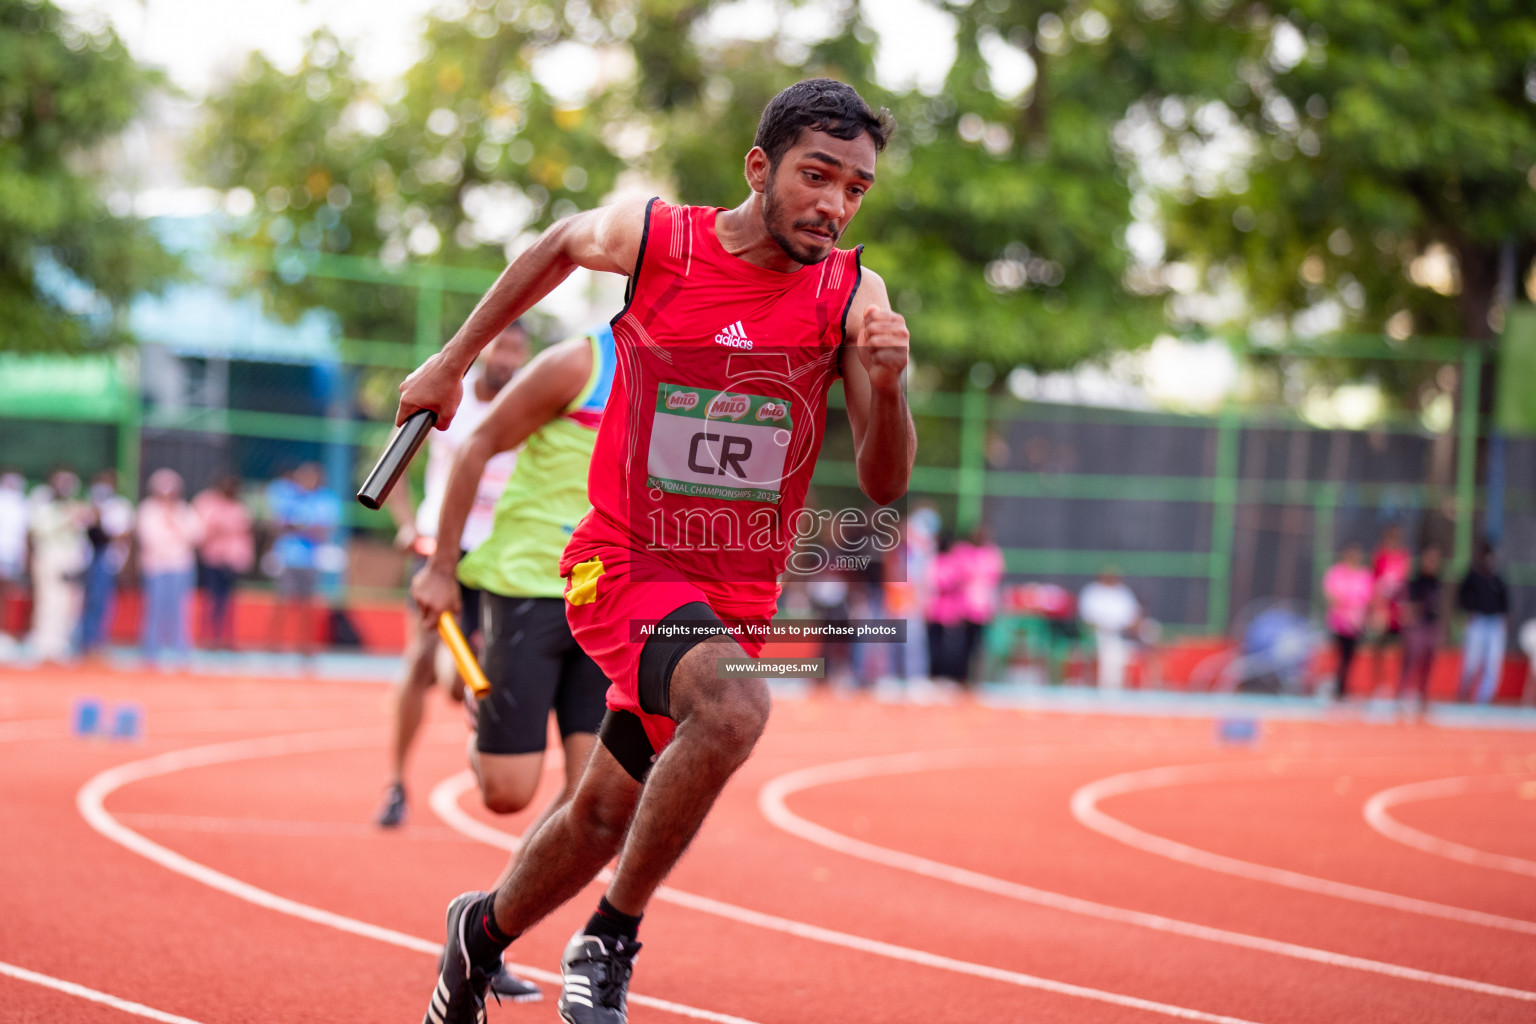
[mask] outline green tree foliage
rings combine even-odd
[[[1292,322],[1305,311],[1329,310],[1326,321],[1354,330],[1488,338],[1496,326],[1501,250],[1508,244],[1516,268],[1528,266],[1536,247],[1536,9],[1517,3],[1335,3],[1307,0],[1282,8],[1166,0],[1134,8],[1144,20],[1153,9],[1159,38],[1186,33],[1213,38],[1205,73],[1168,75],[1134,113],[1144,128],[1162,135],[1164,150],[1194,167],[1218,135],[1242,140],[1228,173],[1217,177],[1196,171],[1170,187],[1164,213],[1171,259],[1188,260],[1212,280],[1234,282],[1248,300],[1251,318]]]
[[[563,29],[546,8],[522,7],[514,20],[505,23],[482,11],[474,18],[428,20],[422,59],[390,91],[356,76],[349,56],[330,33],[315,34],[298,69],[288,72],[253,54],[232,84],[209,99],[207,120],[190,153],[199,178],[238,197],[232,241],[242,248],[372,256],[395,268],[408,261],[498,269],[521,238],[567,213],[599,202],[623,166],[598,135],[605,126],[597,110],[556,102],[531,76],[529,58],[560,40]],[[371,287],[302,274],[301,264],[258,259],[255,280],[285,316],[320,306],[336,312],[348,338],[409,341],[414,330],[409,290]]]
[[[208,122],[193,151],[193,173],[214,186],[231,191],[227,206],[239,217],[237,240],[247,246],[287,246],[327,252],[379,252],[384,240],[373,195],[393,196],[398,194],[380,137],[388,123],[367,85],[353,75],[350,59],[331,36],[322,32],[311,39],[302,66],[293,75],[280,71],[259,55],[252,55],[239,73],[235,86],[207,100]],[[314,306],[344,305],[360,337],[401,317],[400,296],[318,279],[308,281],[290,274],[291,280],[267,292],[282,313],[292,316]],[[255,262],[255,284],[271,284],[273,270],[267,261]]]
[[[940,95],[911,94],[894,99],[907,133],[894,150],[892,185],[875,198],[865,231],[880,242],[881,258],[893,260],[894,293],[928,346],[961,362],[984,359],[1005,368],[1020,362],[1051,370],[1146,341],[1162,326],[1160,304],[1123,286],[1129,262],[1122,235],[1130,216],[1131,190],[1110,135],[1126,108],[1130,88],[1109,75],[1105,55],[1090,47],[1043,50],[1035,30],[1041,19],[1028,3],[955,4],[958,55]],[[1035,70],[1034,82],[1015,98],[999,96],[992,67],[1009,53]]]
[[[873,104],[891,107],[899,127],[845,244],[868,243],[866,262],[886,279],[897,308],[909,318],[919,357],[954,370],[975,361],[1054,368],[1147,340],[1161,323],[1159,305],[1120,286],[1128,258],[1117,237],[1129,217],[1130,192],[1110,141],[1110,129],[1125,107],[1063,98],[1060,108],[997,95],[981,52],[981,40],[999,39],[1000,17],[981,5],[957,9],[959,53],[941,95],[888,92],[875,81],[873,56],[877,39],[854,3],[845,3],[832,36],[813,45],[801,60],[782,39],[700,48],[688,63],[693,79],[672,85],[668,95],[683,98],[664,113],[661,169],[688,201],[732,206],[743,198],[742,157],[750,146],[759,111],[779,88],[813,73],[849,81]]]
[[[124,340],[119,316],[130,296],[163,283],[176,266],[141,220],[109,211],[102,194],[99,147],[127,127],[159,80],[155,74],[135,64],[113,32],[81,29],[48,0],[0,0],[0,350],[77,350],[107,346]]]
[[[875,103],[891,106],[901,127],[849,242],[869,243],[868,264],[885,275],[923,359],[958,368],[975,359],[1055,368],[1146,340],[1160,324],[1158,302],[1122,288],[1127,258],[1118,236],[1129,216],[1130,191],[1109,134],[1127,101],[1095,97],[1092,54],[1070,54],[1058,102],[1030,104],[1031,96],[1001,99],[989,84],[979,42],[1018,27],[985,11],[958,10],[961,52],[944,95],[890,94],[873,80],[874,35],[851,0],[835,6],[834,32],[809,47],[778,35],[762,41],[721,41],[700,30],[716,3],[669,0],[559,5],[534,0],[454,11],[427,23],[427,51],[394,96],[357,82],[335,40],[318,36],[303,67],[285,74],[258,57],[209,106],[211,117],[193,156],[209,184],[249,190],[256,203],[245,230],[253,243],[462,264],[500,266],[510,248],[472,214],[491,197],[522,209],[518,231],[536,230],[567,211],[599,202],[625,168],[633,168],[683,201],[733,206],[746,196],[741,167],[761,109],[778,89],[806,75],[825,74],[848,81]],[[532,66],[575,42],[591,49],[610,67],[633,67],[606,80],[579,104],[563,104],[542,90]],[[387,337],[389,312],[365,315],[344,287],[275,282],[290,310],[323,304],[341,312],[347,334]],[[308,181],[318,166],[325,180],[346,184],[347,208],[327,214]],[[345,225],[340,238],[319,217]]]

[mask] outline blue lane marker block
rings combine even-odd
[[[1252,718],[1226,718],[1217,720],[1216,731],[1218,741],[1226,744],[1249,745],[1256,743],[1259,735],[1259,722]]]
[[[71,717],[72,732],[79,737],[97,735],[104,725],[101,700],[93,696],[77,696],[73,703]]]
[[[123,703],[115,706],[113,710],[111,730],[111,737],[116,740],[140,740],[143,736],[144,713],[142,705],[137,703]]]

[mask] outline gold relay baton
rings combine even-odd
[[[451,613],[445,611],[439,614],[438,631],[441,638],[450,651],[460,674],[477,700],[483,699],[489,694],[490,685],[475,655]]]

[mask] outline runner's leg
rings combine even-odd
[[[771,703],[767,686],[760,678],[718,679],[716,663],[719,659],[748,657],[736,641],[721,634],[700,643],[684,654],[674,669],[669,685],[670,711],[678,726],[673,740],[657,759],[640,801],[608,893],[608,901],[621,912],[637,917],[693,838],[730,776],[745,762],[766,725]]]
[[[564,781],[561,789],[545,806],[536,818],[523,832],[523,843],[527,843],[571,797],[575,792],[596,744],[596,736],[591,733],[578,733],[566,738],[563,745],[565,758]],[[513,870],[517,859],[515,855],[508,862],[496,883],[496,889],[506,882]],[[534,784],[536,788],[539,777],[535,777]]]
[[[420,614],[409,614],[407,649],[405,657],[405,672],[396,683],[391,754],[391,784],[402,784],[407,759],[423,720],[425,697],[435,682],[436,674],[435,664],[438,644],[435,632],[428,628]]]
[[[476,704],[476,727],[470,762],[478,780],[484,805],[498,815],[524,810],[535,796],[542,773],[547,742],[549,715],[559,688],[564,661],[563,652],[573,646],[561,599],[516,597],[483,592],[484,650],[481,661],[492,690]],[[587,727],[594,731],[601,716]]]
[[[580,892],[620,850],[643,785],[631,776],[603,743],[597,743],[572,799],[555,811],[527,840],[495,892],[494,912],[497,925],[508,936],[515,938]]]

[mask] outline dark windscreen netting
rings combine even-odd
[[[222,476],[235,468],[230,458],[230,450],[239,439],[219,433],[145,427],[141,433],[141,494],[150,474],[161,467],[173,467],[181,474],[189,495],[193,494],[217,482]]]
[[[1149,614],[1163,622],[1194,627],[1207,621],[1209,580],[1202,572],[1210,546],[1213,506],[1208,499],[1217,464],[1217,430],[1213,421],[1117,413],[1109,421],[1077,418],[1090,410],[1028,406],[1019,419],[993,423],[994,440],[988,448],[989,480],[983,515],[997,542],[1009,551],[1010,579],[1055,583],[1075,593],[1103,569],[1120,570]]]
[[[1345,485],[1399,484],[1418,485],[1430,479],[1437,440],[1434,436],[1384,431],[1321,430],[1308,427],[1274,427],[1244,426],[1240,449],[1239,476],[1245,480],[1334,482]]]
[[[1450,550],[1454,536],[1455,437],[1407,429],[1325,430],[1294,423],[1244,421],[1228,440],[1236,471],[1230,480],[1220,479],[1220,427],[1216,420],[1027,404],[1011,419],[992,420],[984,519],[1009,555],[1010,579],[1056,582],[1075,591],[1105,567],[1119,568],[1153,616],[1177,626],[1222,628],[1245,611],[1277,600],[1315,608],[1319,578],[1345,543],[1360,543],[1369,553],[1388,526],[1398,525],[1410,547],[1430,539]],[[1536,553],[1536,441],[1509,444],[1505,561],[1529,562]],[[1536,613],[1529,601],[1536,578],[1526,580],[1514,566],[1519,615]],[[1208,600],[1212,587],[1227,600],[1226,620],[1212,623]],[[1230,535],[1222,532],[1222,495],[1230,496]]]
[[[1211,508],[1207,502],[1136,500],[1132,488],[1127,488],[1126,498],[1039,498],[989,497],[985,503],[985,518],[997,543],[1005,548],[1046,549],[1092,552],[1204,552],[1209,550]]]
[[[1126,422],[1090,422],[1061,419],[1042,420],[1016,419],[1006,424],[1005,449],[989,451],[989,456],[1004,455],[1007,468],[1037,473],[1081,473],[1196,477],[1210,475],[1215,469],[1216,429],[1208,422],[1192,421],[1190,425],[1174,425],[1157,416],[1143,421],[1128,417]],[[1005,468],[994,461],[993,468]]]
[[[1501,561],[1510,568],[1508,573],[1512,587],[1512,622],[1517,625],[1527,619],[1536,618],[1536,569],[1530,568],[1536,561],[1536,438],[1508,439],[1504,454],[1504,469],[1507,488],[1500,545]]]
[[[56,468],[71,469],[85,478],[114,466],[117,456],[117,429],[113,424],[14,419],[4,421],[4,442],[0,444],[0,469],[19,471],[31,481],[40,481]]]

